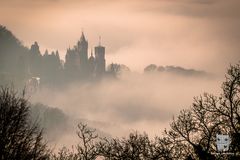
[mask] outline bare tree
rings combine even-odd
[[[215,146],[216,137],[215,139],[216,133],[220,132],[221,121],[218,120],[219,117],[217,115],[213,114],[207,110],[208,106],[215,102],[215,97],[210,96],[206,94],[206,98],[199,97],[201,98],[195,98],[194,102],[192,106],[189,110],[182,110],[177,118],[172,121],[171,125],[171,129],[168,133],[173,140],[173,143],[181,143],[186,146],[184,153],[186,157],[192,156],[192,158],[207,159],[215,159],[211,152],[216,152],[216,144]]]
[[[226,79],[222,86],[223,92],[219,107],[215,107],[214,110],[219,112],[223,116],[223,120],[225,120],[226,125],[230,127],[230,133],[233,140],[232,151],[240,153],[240,103],[240,63],[235,65],[230,66],[230,67],[227,72]]]
[[[141,135],[136,132],[134,133],[130,133],[128,138],[121,138],[123,139],[114,138],[109,140],[105,138],[105,139],[98,144],[98,153],[107,159],[112,160],[124,159],[129,160],[134,159],[138,160],[139,159],[148,159],[148,158],[150,151],[150,141],[147,135],[145,134]]]
[[[240,100],[240,64],[235,64],[237,65],[231,65],[227,71],[226,78],[222,85],[222,89],[223,89],[222,95],[218,98],[217,98],[213,96],[205,96],[205,99],[209,101],[208,105],[205,108],[206,111],[211,113],[211,116],[214,117],[211,122],[215,122],[218,121],[219,123],[218,128],[219,126],[219,133],[228,134],[230,135],[232,139],[232,143],[230,148],[230,152],[237,154],[235,155],[240,154]]]
[[[79,159],[84,160],[91,160],[95,159],[98,155],[97,153],[97,149],[95,144],[98,137],[98,136],[95,129],[92,129],[87,126],[87,124],[79,123],[78,125],[78,129],[77,134],[81,141],[81,145],[80,143],[77,147],[77,154],[79,158]]]
[[[71,152],[68,148],[64,147],[62,148],[61,148],[57,154],[53,153],[52,155],[51,153],[51,158],[49,159],[54,160],[79,160],[79,159],[76,153],[75,154],[73,149]]]
[[[29,112],[29,104],[27,100],[22,96],[18,96],[17,92],[16,92],[11,88],[6,87],[2,87],[0,90],[0,159],[8,159],[17,160],[21,159],[25,160],[32,159],[37,160],[48,159],[48,152],[46,148],[46,144],[43,143],[42,130],[38,127],[37,123],[31,123]]]
[[[165,139],[157,137],[153,140],[150,140],[147,134],[146,133],[142,134],[137,133],[139,132],[133,132],[135,133],[130,133],[128,137],[126,138],[120,138],[106,139],[106,138],[99,142],[97,147],[99,155],[103,156],[105,159],[110,160],[157,160],[155,159],[162,160],[171,160],[172,158],[171,159],[170,149],[168,149],[169,145],[168,141]]]
[[[179,145],[185,145],[183,151],[179,151],[176,153],[181,153],[182,159],[186,158],[203,159],[213,159],[217,158],[211,153],[217,152],[216,145],[216,134],[229,134],[232,138],[232,144],[230,148],[230,152],[236,153],[234,156],[226,156],[223,158],[236,158],[240,151],[240,95],[240,64],[229,67],[226,77],[226,81],[222,84],[223,94],[219,98],[210,94],[206,94],[206,93],[202,96],[195,98],[193,103],[190,109],[181,111],[179,116],[171,122],[171,129],[168,131],[166,131],[166,137],[170,138],[170,139],[175,146],[175,150],[180,149]],[[173,156],[176,152],[172,152]]]
[[[130,68],[127,66],[123,64],[111,63],[107,68],[107,72],[111,74],[112,76],[116,78],[117,77],[123,73],[127,73],[130,72]]]

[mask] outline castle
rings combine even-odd
[[[68,47],[67,52],[65,58],[65,62],[64,67],[66,71],[70,74],[78,75],[84,77],[101,77],[104,75],[106,66],[105,57],[105,47],[101,45],[101,40],[100,38],[99,45],[94,48],[94,52],[95,54],[93,57],[93,53],[91,49],[91,54],[89,58],[88,53],[88,42],[83,32],[80,38],[80,39],[77,43],[73,48]]]
[[[49,87],[61,87],[72,83],[73,82],[83,81],[91,82],[102,78],[108,76],[108,77],[112,75],[112,72],[106,70],[105,51],[105,47],[101,45],[101,38],[99,44],[95,47],[93,51],[89,52],[88,47],[88,42],[83,32],[79,40],[76,45],[71,48],[67,48],[65,57],[65,61],[61,60],[59,54],[58,50],[49,53],[47,49],[44,54],[41,53],[40,48],[37,42],[33,43],[30,48],[24,47],[20,41],[8,30],[4,27],[0,25],[0,35],[2,35],[1,39],[0,48],[0,85],[4,84],[8,84],[10,81],[17,86],[21,87],[31,83],[34,88],[40,84]]]

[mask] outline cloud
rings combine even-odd
[[[155,121],[168,122],[169,120],[169,115],[166,114],[167,111],[164,109],[158,108],[160,109],[155,108],[156,106],[155,107],[151,106],[150,107],[148,103],[143,104],[140,102],[136,102],[136,99],[133,99],[134,102],[130,102],[126,105],[127,104],[123,104],[123,106],[113,106],[116,107],[115,114],[117,111],[118,116],[121,117],[122,120],[127,123],[131,123],[145,121]]]
[[[124,75],[120,80],[105,80],[101,82],[93,84],[78,84],[80,83],[73,84],[67,89],[54,91],[44,88],[37,94],[31,98],[31,102],[40,102],[52,106],[59,107],[72,118],[77,119],[86,119],[90,121],[101,123],[108,125],[97,125],[93,126],[114,136],[122,136],[133,130],[147,131],[151,135],[157,134],[167,127],[173,116],[178,114],[179,110],[183,108],[187,108],[191,105],[193,97],[201,94],[204,92],[208,92],[218,94],[220,93],[220,79],[208,79],[202,78],[177,76],[165,74],[153,74],[149,75],[132,73]]]

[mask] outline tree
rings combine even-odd
[[[27,100],[22,96],[18,96],[18,93],[11,88],[3,87],[0,90],[0,159],[4,159],[19,160],[19,159],[30,160],[30,159],[39,160],[48,159],[48,151],[46,145],[43,141],[42,130],[38,127],[37,123],[31,123],[29,117],[29,104]]]
[[[218,110],[221,109],[221,114],[225,117],[226,123],[230,124],[230,131],[232,135],[233,141],[233,150],[237,151],[239,154],[240,150],[240,138],[239,140],[240,132],[240,64],[237,64],[230,67],[227,72],[226,79],[222,86],[223,92],[222,98],[220,102],[220,104],[221,104],[219,108],[215,108]]]
[[[53,160],[79,160],[78,156],[72,151],[71,151],[65,147],[64,147],[62,148],[61,148],[57,154],[52,154],[50,159]]]
[[[78,125],[78,129],[77,134],[81,141],[81,145],[80,143],[77,147],[77,155],[79,159],[84,160],[92,160],[94,159],[98,156],[97,151],[96,144],[95,140],[99,137],[98,136],[95,131],[97,130],[89,128],[86,124],[80,123]]]
[[[1,78],[6,76],[7,82],[6,80],[7,84],[12,83],[10,82],[15,83],[15,86],[18,87],[24,84],[26,79],[27,74],[28,60],[29,56],[28,52],[28,48],[24,46],[23,45],[20,40],[17,39],[14,34],[5,27],[1,25],[0,26],[0,85],[4,85],[5,78]]]
[[[240,95],[240,64],[230,66],[227,73],[225,82],[223,82],[222,86],[223,92],[220,97],[218,97],[205,93],[204,95],[194,99],[194,102],[190,108],[191,109],[182,110],[177,118],[172,121],[171,125],[171,129],[165,132],[167,137],[171,140],[174,145],[175,150],[178,150],[177,153],[181,153],[182,159],[188,158],[199,159],[215,159],[219,157],[213,154],[217,152],[216,143],[216,134],[228,134],[232,139],[232,141],[229,152],[235,153],[233,155],[222,157],[220,158],[231,159],[238,159],[240,151]],[[181,145],[185,145],[183,151],[179,151],[179,149]],[[176,151],[171,153],[175,155]]]
[[[119,76],[120,74],[130,72],[130,68],[123,64],[111,63],[113,64],[110,64],[107,68],[107,72],[114,76],[115,77]]]
[[[137,132],[134,132],[129,134],[130,135],[126,138],[115,138],[109,139],[105,138],[97,144],[98,154],[102,156],[107,160],[117,160],[121,159],[128,160],[157,160],[155,159],[162,160],[168,160],[172,159],[170,154],[169,151],[171,150],[165,147],[169,147],[168,142],[165,138],[161,138],[157,137],[153,140],[150,140],[147,134],[146,133],[142,134],[141,134]]]
[[[144,72],[146,73],[153,72],[157,71],[158,68],[157,65],[153,64],[151,64],[149,65],[144,68]]]
[[[216,152],[215,142],[216,138],[215,139],[216,134],[220,132],[220,127],[221,123],[216,116],[206,110],[207,104],[209,104],[209,101],[204,101],[201,99],[196,99],[192,107],[188,110],[182,110],[177,118],[172,121],[171,126],[171,130],[166,133],[174,140],[173,142],[176,146],[182,143],[181,145],[185,145],[185,149],[181,153],[186,156],[191,156],[192,158],[207,159],[214,159],[213,152]]]
[[[98,146],[99,154],[109,160],[114,159],[112,160],[124,159],[128,160],[133,159],[142,159],[147,157],[148,150],[149,148],[150,142],[147,135],[141,135],[136,132],[137,133],[131,133],[128,138],[118,139],[119,138],[114,138],[109,140],[105,138],[103,141],[98,144]]]
[[[79,123],[78,126],[77,134],[80,140],[80,142],[78,145],[74,146],[73,146],[71,151],[65,147],[61,148],[57,154],[54,154],[54,152],[51,156],[51,159],[58,160],[93,160],[97,158],[99,156],[97,148],[97,144],[98,136],[95,129],[92,129],[87,126],[87,124],[81,123]],[[76,148],[76,152],[75,150]]]

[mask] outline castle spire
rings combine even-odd
[[[90,61],[94,61],[93,51],[91,47],[91,56],[89,58]]]
[[[80,37],[80,42],[85,41],[86,41],[86,39],[83,31],[82,30],[81,39]]]

